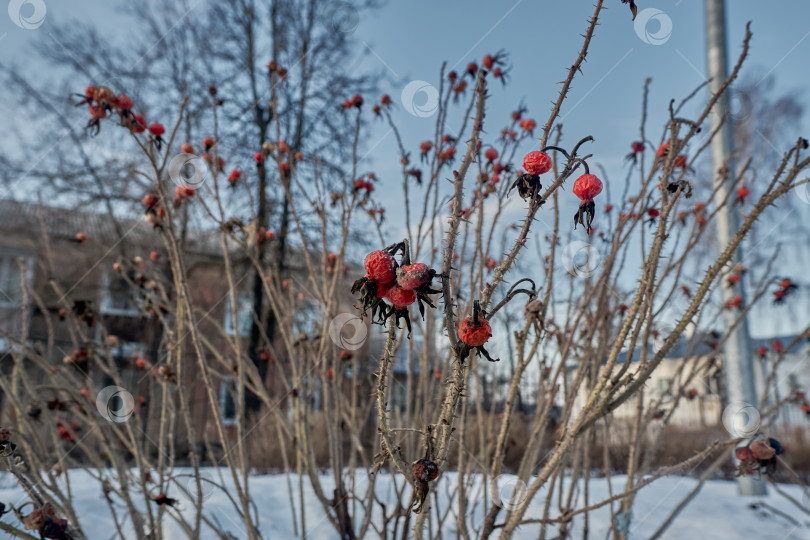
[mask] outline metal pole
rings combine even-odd
[[[744,316],[742,321],[729,335],[724,348],[723,370],[725,374],[727,406],[743,403],[752,405],[746,412],[752,412],[757,403],[753,364],[747,320]],[[733,184],[736,172],[734,160],[733,127],[730,117],[726,117],[724,124],[713,140],[711,148],[716,187],[715,203],[718,207],[716,223],[717,242],[719,246],[726,246],[739,227],[736,210],[729,205],[720,206]],[[710,79],[709,88],[712,95],[716,94],[728,76],[727,68],[725,24],[725,0],[705,0],[706,16],[707,60],[708,75]],[[740,476],[738,482],[738,490],[741,495],[766,495],[766,486],[762,480],[749,476]],[[711,112],[711,128],[715,131],[729,107],[728,92],[724,92]],[[745,296],[742,280],[736,287],[736,291],[729,287],[721,287],[723,302],[731,300],[736,293]],[[723,319],[726,330],[732,327],[738,315],[732,310],[723,310]],[[732,265],[739,261],[739,251],[732,257]],[[719,170],[726,166],[729,172],[724,175]],[[751,418],[745,418],[744,422],[748,424]],[[740,420],[735,413],[735,421]]]

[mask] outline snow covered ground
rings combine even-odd
[[[803,513],[771,488],[766,497],[739,497],[734,482],[714,480],[706,483],[701,491],[681,513],[662,537],[670,539],[810,539],[810,515]],[[661,479],[641,490],[637,498],[629,528],[631,538],[648,538],[696,483],[693,478],[672,476]],[[292,538],[294,534],[286,480],[283,475],[252,476],[250,490],[260,516],[260,527],[265,538]],[[83,529],[91,540],[118,538],[110,512],[103,500],[99,483],[83,471],[70,471],[71,488]],[[248,537],[225,494],[215,488],[204,491],[206,515],[239,539]],[[326,519],[319,503],[305,481],[306,516],[308,539],[336,539],[337,535]],[[607,506],[590,513],[588,526],[590,538],[604,539],[609,527],[609,510]],[[0,473],[0,501],[19,505],[26,500],[23,491],[16,487],[8,473]],[[455,489],[455,474],[447,473],[438,481],[439,505],[442,512],[446,509],[448,490]],[[469,507],[473,509],[474,523],[480,523],[483,517],[484,493],[478,487],[470,491]],[[381,499],[393,502],[391,476],[382,474],[377,480],[377,491]],[[591,482],[589,499],[592,503],[607,497],[606,481],[597,479]],[[810,510],[810,497],[804,496],[800,487],[786,484],[782,489]],[[167,538],[186,538],[179,526],[167,519],[163,526]],[[516,538],[536,539],[539,525],[528,525],[518,530]],[[531,506],[527,518],[538,517],[542,514],[543,496],[538,496]],[[193,508],[175,489],[167,494],[181,499],[181,511],[191,517]],[[515,477],[505,475],[500,478],[502,493],[510,495]],[[572,538],[581,538],[584,522],[579,518],[574,522]],[[450,518],[444,527],[445,538],[455,538],[455,527]],[[323,475],[321,480],[328,494],[334,484],[332,475]],[[203,475],[220,482],[220,472],[213,469],[205,469]],[[614,491],[624,484],[624,478],[616,475],[613,479]],[[756,509],[749,508],[754,502],[764,502],[767,506]],[[226,485],[230,484],[226,471],[221,471]],[[125,515],[123,505],[119,503],[119,515]],[[215,538],[210,531],[200,538]],[[781,511],[789,518],[772,511],[768,507]],[[14,522],[14,518],[7,515],[2,518]],[[366,476],[359,470],[358,481]],[[378,536],[371,530],[369,538]],[[190,482],[186,476],[181,482]]]

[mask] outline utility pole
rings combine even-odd
[[[728,336],[724,348],[723,370],[725,374],[727,406],[743,403],[751,405],[742,412],[732,412],[734,423],[746,423],[746,434],[753,432],[750,415],[757,403],[753,364],[747,320],[744,315],[742,321]],[[716,191],[715,198],[718,207],[716,223],[717,242],[719,246],[726,246],[739,227],[738,217],[734,208],[727,204],[720,206],[733,185],[736,174],[734,154],[733,126],[730,118],[726,117],[723,126],[712,141],[711,150]],[[728,77],[725,23],[725,0],[705,0],[706,18],[707,62],[710,92],[714,96]],[[766,486],[762,480],[746,475],[738,479],[738,492],[742,495],[766,495]],[[719,126],[729,108],[728,92],[724,92],[710,113],[712,132]],[[735,294],[741,294],[745,300],[742,280],[736,292],[729,287],[721,287],[723,302],[731,300]],[[723,320],[726,330],[732,328],[737,316],[732,310],[723,310]],[[738,250],[732,258],[731,264],[736,264],[740,259]],[[724,167],[728,167],[728,173],[724,174],[719,171]],[[739,418],[742,413],[746,418]]]

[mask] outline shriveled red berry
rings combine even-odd
[[[546,153],[539,151],[534,151],[529,153],[524,157],[523,166],[527,173],[534,175],[538,175],[543,174],[551,169],[552,163],[550,157]]]
[[[369,253],[364,260],[364,266],[371,279],[381,284],[387,285],[393,282],[396,278],[397,263],[393,256],[382,250]]]
[[[133,115],[134,122],[131,129],[134,133],[141,133],[145,131],[147,127],[147,124],[145,119],[142,115],[138,114]]]
[[[132,109],[133,103],[132,99],[128,96],[123,94],[116,99],[116,104],[119,109],[123,111],[128,111]]]
[[[389,300],[395,309],[399,310],[407,308],[410,305],[416,301],[416,293],[412,290],[407,290],[394,284],[386,293],[385,298]]]
[[[754,455],[750,448],[746,447],[739,447],[735,449],[735,457],[740,461],[745,461],[751,459],[753,459]]]
[[[414,263],[414,264],[402,266],[398,277],[397,278],[397,284],[402,288],[408,290],[413,290],[427,283],[430,279],[430,269],[425,263]]]
[[[145,195],[143,199],[143,204],[148,208],[152,208],[156,206],[159,202],[159,198],[155,195],[150,193],[150,194]]]
[[[531,132],[536,128],[536,124],[535,120],[531,119],[524,119],[519,122],[519,125],[524,131]]]
[[[574,183],[573,189],[573,193],[583,201],[592,201],[602,190],[602,184],[596,175],[590,174],[584,174],[578,178]]]
[[[479,317],[477,326],[472,315],[462,320],[459,326],[458,335],[460,340],[471,347],[477,347],[482,345],[488,341],[492,334],[491,326],[487,320]]]
[[[490,148],[485,151],[485,158],[490,162],[491,162],[495,161],[498,157],[498,152],[494,148]]]

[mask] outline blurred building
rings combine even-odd
[[[707,333],[682,337],[656,368],[644,386],[644,407],[656,419],[667,419],[668,423],[685,427],[702,427],[721,426],[725,400],[722,347],[719,334]],[[793,398],[783,405],[775,420],[777,424],[810,426],[810,415],[801,409],[802,395],[810,391],[810,338],[796,335],[752,340],[751,348],[755,352],[757,395],[764,396],[766,386],[771,389],[765,399],[764,408],[788,398]],[[628,420],[637,416],[637,398],[631,397],[612,412],[614,418]],[[665,335],[648,344],[646,360],[650,359],[659,350]],[[638,347],[632,356],[629,374],[638,369],[643,350]],[[578,411],[584,405],[586,396],[584,388],[577,397],[575,406]],[[628,351],[622,351],[619,356],[615,370],[627,361]],[[572,365],[567,371],[567,377],[572,377],[576,367]]]
[[[0,370],[5,377],[11,373],[15,357],[21,360],[33,387],[40,388],[27,404],[40,407],[54,396],[66,401],[72,397],[47,384],[53,372],[75,390],[87,390],[92,399],[105,387],[116,383],[130,392],[136,400],[136,410],[144,424],[144,437],[149,437],[160,421],[161,388],[167,379],[160,367],[175,365],[170,356],[179,337],[165,334],[165,319],[173,317],[175,293],[172,289],[171,270],[163,241],[152,225],[142,220],[115,220],[106,215],[4,200],[0,202]],[[198,320],[197,328],[206,341],[205,361],[216,386],[217,405],[227,427],[236,423],[233,374],[218,362],[214,351],[226,359],[234,353],[228,339],[236,334],[219,230],[186,230],[182,240],[186,276]],[[184,387],[198,436],[213,435],[213,414],[209,397],[200,376],[194,348],[185,346],[186,363],[181,381],[169,377],[168,387],[180,384]],[[237,326],[245,351],[251,327],[253,270],[249,259],[234,246],[232,257],[237,284]],[[323,319],[315,300],[301,296],[292,323],[304,349],[307,335],[318,331]],[[292,249],[284,273],[290,276],[290,294],[297,295],[307,282],[303,257]],[[279,406],[284,408],[290,392],[275,370],[269,370],[264,384]],[[347,284],[338,311],[352,312],[353,303]],[[0,423],[13,413],[0,388]],[[285,354],[267,352],[262,361],[286,363]],[[354,352],[364,365],[370,354],[368,344]],[[315,385],[324,373],[311,373]],[[318,408],[322,403],[317,393],[312,406]],[[364,395],[371,394],[368,383],[363,388]]]

